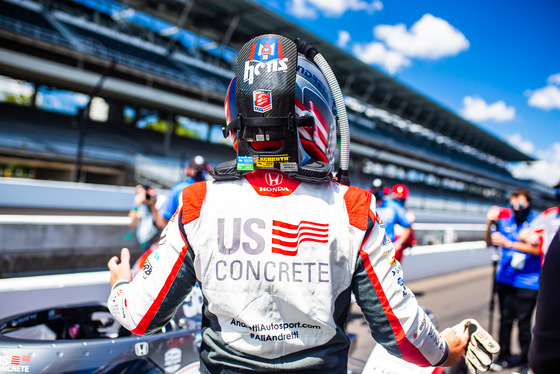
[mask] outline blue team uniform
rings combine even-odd
[[[176,212],[179,205],[181,194],[184,188],[195,182],[191,179],[187,179],[178,183],[170,189],[166,200],[162,207],[161,206],[160,212],[161,216],[167,220],[170,220],[175,212]]]
[[[386,233],[392,241],[394,241],[395,235],[394,229],[395,223],[405,228],[411,227],[411,223],[406,216],[407,211],[401,204],[395,201],[391,200],[387,200],[383,199],[380,206],[377,206],[376,211],[379,215],[386,229]]]
[[[497,271],[496,279],[498,282],[510,285],[514,287],[534,290],[538,290],[541,265],[541,257],[522,252],[509,248],[502,248],[502,252]],[[498,221],[498,231],[509,240],[515,242],[519,242],[519,234],[521,230],[528,227],[531,222],[536,216],[532,211],[527,220],[520,225],[517,225],[513,217],[502,219]]]

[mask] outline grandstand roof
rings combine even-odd
[[[239,50],[245,42],[258,35],[269,33],[280,34],[293,39],[298,37],[308,39],[316,45],[327,60],[338,78],[344,93],[393,113],[436,132],[508,162],[535,160],[534,159],[419,93],[361,61],[297,24],[251,0],[214,0],[196,1],[174,0],[127,0],[122,3],[191,31],[211,40]]]

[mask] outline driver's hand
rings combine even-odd
[[[128,248],[122,248],[121,253],[121,262],[122,263],[118,264],[119,258],[115,256],[111,258],[107,264],[111,274],[110,278],[111,288],[118,280],[125,280],[129,282],[132,280],[132,273],[130,265],[130,253]]]
[[[477,321],[473,319],[468,319],[461,322],[458,326],[464,326],[463,328],[469,333],[470,337],[469,344],[468,342],[465,361],[471,373],[475,374],[488,371],[493,360],[493,354],[497,354],[500,350],[500,346],[487,331],[483,329]]]
[[[446,362],[441,366],[449,367],[453,366],[458,363],[461,357],[465,355],[467,345],[469,337],[468,332],[464,328],[460,328],[459,329],[458,325],[452,327],[444,329],[440,335],[447,341],[449,349],[449,353]]]

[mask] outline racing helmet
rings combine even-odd
[[[309,182],[324,182],[332,179],[336,149],[337,123],[335,106],[331,90],[327,81],[320,69],[303,55],[297,52],[295,44],[290,40],[278,35],[268,34],[253,39],[243,47],[238,56],[238,72],[230,83],[226,96],[224,106],[226,121],[224,136],[230,139],[237,153],[236,165],[231,162],[218,165],[212,173],[215,179],[236,179],[241,175],[258,168],[277,169],[286,173],[291,177]]]

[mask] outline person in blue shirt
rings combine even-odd
[[[530,223],[537,215],[531,211],[531,195],[529,191],[524,189],[517,189],[510,194],[509,204],[513,214],[509,217],[500,219],[500,208],[496,206],[491,207],[487,214],[488,223],[484,238],[488,245],[501,248],[501,254],[496,273],[496,289],[498,296],[500,314],[499,343],[501,347],[501,351],[495,365],[495,371],[512,366],[523,366],[527,364],[529,348],[532,336],[531,331],[531,319],[537,299],[541,266],[541,258],[538,246],[533,245],[519,241],[519,232],[528,227]],[[510,349],[511,334],[512,326],[517,321],[521,354],[519,362],[513,362]]]
[[[159,210],[155,221],[157,226],[162,229],[164,228],[177,210],[183,189],[189,185],[198,182],[206,180],[207,171],[211,170],[211,167],[204,157],[200,155],[197,155],[190,160],[185,170],[186,179],[177,183],[170,190],[164,204]]]
[[[387,236],[389,237],[394,244],[395,252],[399,253],[403,245],[411,234],[411,226],[412,222],[407,218],[407,210],[399,203],[397,201],[385,199],[390,190],[380,178],[375,178],[369,191],[375,196],[377,208],[376,212],[379,216],[385,227]],[[395,240],[395,224],[397,224],[404,228],[402,235],[399,236],[398,240]]]

